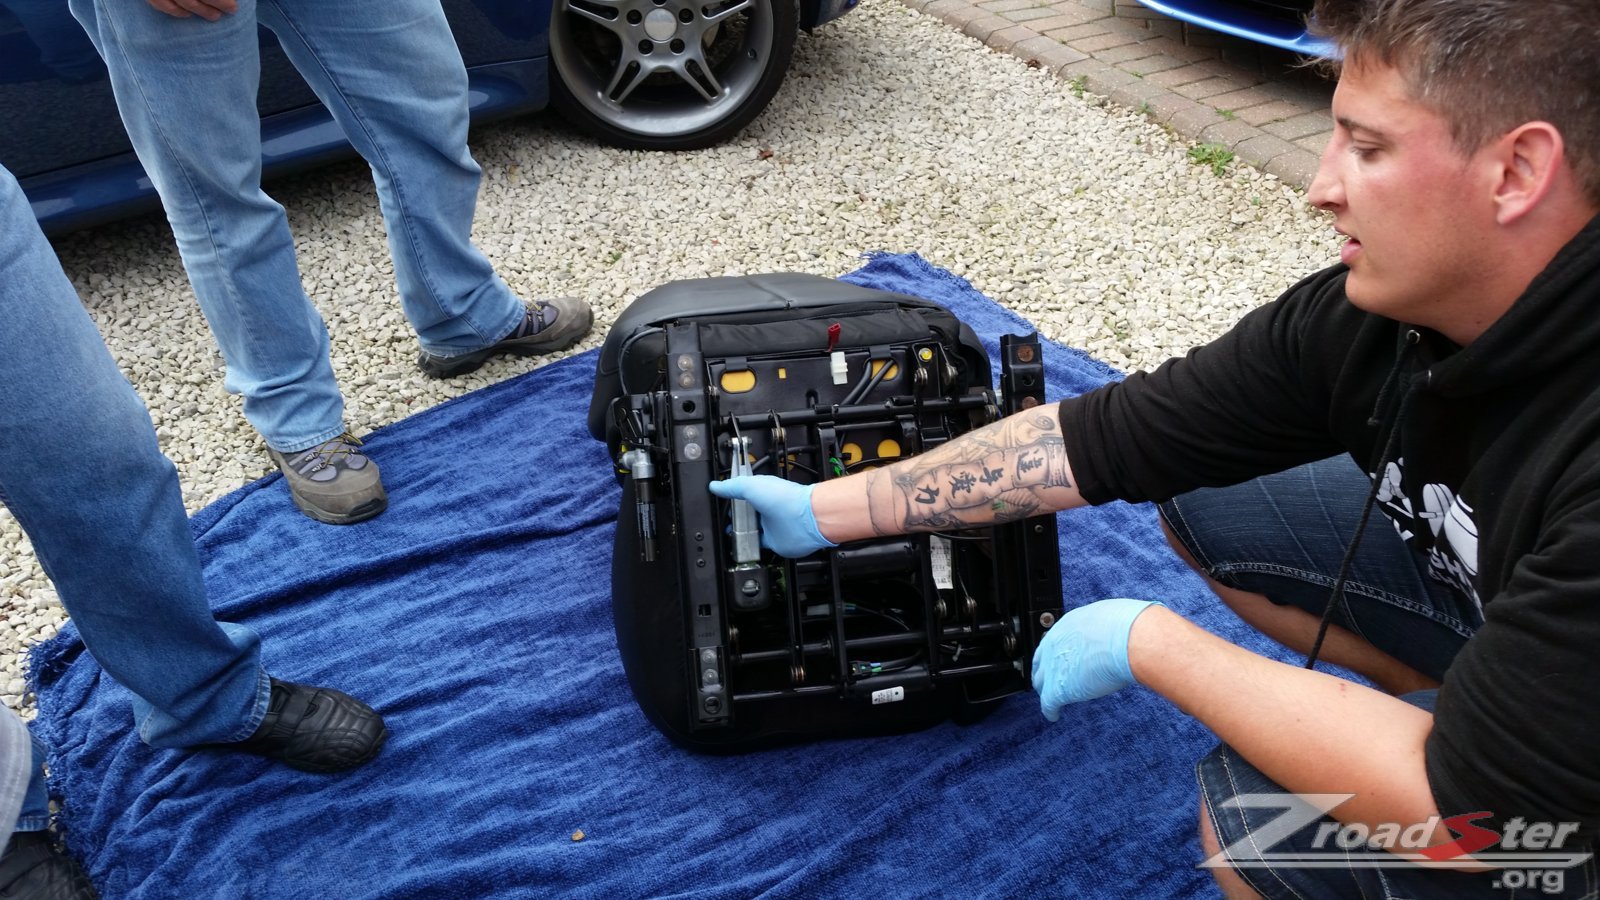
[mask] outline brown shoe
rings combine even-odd
[[[374,517],[386,509],[387,499],[377,464],[359,451],[360,441],[348,432],[312,448],[285,454],[268,448],[270,454],[283,473],[295,505],[308,516],[320,522],[337,525],[352,524]]]
[[[571,297],[561,297],[548,300],[537,300],[528,306],[524,319],[507,337],[484,349],[461,355],[445,357],[422,351],[417,364],[425,375],[434,378],[449,378],[473,372],[492,356],[503,354],[530,356],[564,349],[578,342],[588,333],[592,325],[592,310],[584,300]]]

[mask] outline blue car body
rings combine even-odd
[[[1307,55],[1327,57],[1333,55],[1334,49],[1331,44],[1308,33],[1304,20],[1310,6],[1309,0],[1138,0],[1145,6],[1179,20],[1238,37]]]
[[[60,233],[158,208],[158,197],[133,152],[118,115],[103,63],[62,0],[0,0],[0,111],[7,123],[0,131],[0,162],[18,178],[46,232]],[[543,110],[550,98],[549,34],[553,0],[442,0],[469,73],[469,104],[474,122]],[[261,82],[257,105],[262,118],[264,174],[268,177],[316,165],[354,154],[335,123],[288,61],[272,34],[261,30]],[[807,30],[839,16],[855,5],[855,0],[801,0],[799,25]]]

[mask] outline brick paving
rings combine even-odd
[[[901,0],[906,6],[939,19],[996,50],[1010,53],[1128,109],[1138,110],[1191,141],[1225,145],[1237,158],[1302,189],[1309,185],[1333,126],[1329,110],[1334,86],[1288,53],[1182,23],[1148,9],[1134,0]]]

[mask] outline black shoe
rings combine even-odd
[[[572,346],[588,333],[592,325],[592,310],[586,302],[574,297],[559,297],[549,300],[537,300],[528,306],[524,319],[507,337],[484,349],[457,356],[443,357],[424,351],[419,354],[418,366],[426,376],[434,378],[449,378],[469,373],[477,369],[492,356],[500,354],[527,356],[556,351]]]
[[[256,754],[281,761],[292,767],[310,772],[329,773],[360,766],[377,755],[388,734],[382,718],[366,704],[337,690],[300,685],[272,678],[268,712],[254,734],[244,741],[217,746]]]
[[[14,833],[0,857],[0,898],[27,898],[31,900],[97,900],[98,896],[86,874],[75,860],[56,848],[48,831],[29,831]]]

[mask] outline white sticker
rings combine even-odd
[[[943,590],[953,589],[951,557],[951,540],[938,535],[930,535],[930,542],[932,573],[937,588]]]
[[[873,705],[878,705],[901,701],[905,696],[905,692],[904,688],[900,686],[874,691],[871,696],[871,701]]]

